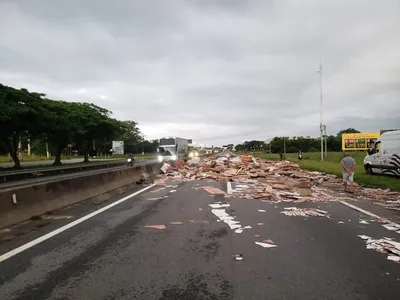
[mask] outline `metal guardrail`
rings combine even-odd
[[[10,171],[0,172],[0,177],[2,182],[8,182],[18,180],[35,178],[54,175],[58,174],[73,173],[85,171],[95,169],[107,168],[126,164],[126,160],[124,159],[122,160],[113,160],[102,162],[79,164],[68,165],[56,167],[34,168],[30,169]]]

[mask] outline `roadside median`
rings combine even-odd
[[[160,173],[160,163],[153,163],[142,166],[137,166],[115,170],[104,170],[104,172],[73,178],[36,184],[31,184],[20,187],[5,189],[0,191],[0,228],[12,225],[42,214],[46,212],[56,210],[82,201],[91,198],[96,197],[114,190],[127,186],[141,184],[148,178]]]

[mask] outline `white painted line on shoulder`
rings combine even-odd
[[[386,219],[382,217],[373,213],[356,206],[345,201],[340,201],[340,203],[349,207],[364,214],[374,218],[381,219]],[[395,224],[396,226],[400,226],[400,225],[397,224],[393,222],[391,222],[391,224]]]
[[[0,256],[0,263],[30,248],[38,244],[71,228],[99,214],[127,200],[146,191],[155,186],[154,184],[149,186],[127,196],[108,205],[93,212],[70,223],[59,228],[36,239],[23,245]]]
[[[232,194],[232,185],[230,181],[228,181],[227,184],[227,192],[228,194]]]

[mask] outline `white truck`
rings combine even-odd
[[[158,159],[160,162],[165,161],[173,161],[179,158],[183,158],[185,155],[188,149],[189,142],[190,140],[182,138],[176,137],[164,137],[159,140],[159,146],[157,150],[158,154]]]
[[[364,160],[364,165],[365,169],[368,174],[385,174],[389,175],[400,176],[400,130],[395,130],[382,133],[374,144],[373,147],[368,150],[368,154]]]

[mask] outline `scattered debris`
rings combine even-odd
[[[170,222],[171,225],[182,225],[185,223],[177,221],[175,222]]]
[[[159,178],[154,181],[154,185],[164,185],[166,184],[165,179],[166,178]]]
[[[166,163],[165,162],[161,168],[161,170],[164,174],[167,173],[168,169],[169,169],[172,167],[168,164]]]
[[[265,211],[266,213],[266,210],[260,209],[259,209],[256,211],[264,213]]]
[[[387,259],[396,262],[400,263],[400,243],[395,241],[392,240],[394,239],[389,238],[377,239],[373,239],[370,237],[363,235],[359,235],[359,237],[366,241],[366,248],[369,249],[374,250],[381,253],[387,253],[388,255]]]
[[[207,220],[189,220],[190,223],[197,223],[208,224],[211,222]]]
[[[166,180],[182,181],[203,180],[207,182],[228,182],[231,188],[226,192],[214,187],[201,187],[212,195],[222,195],[227,198],[261,199],[276,202],[293,202],[298,203],[308,201],[339,201],[346,205],[349,203],[343,203],[349,198],[342,190],[342,180],[335,175],[301,169],[298,163],[286,161],[272,161],[256,158],[250,155],[244,155],[237,156],[225,151],[216,157],[204,157],[187,160],[176,160],[174,165],[164,164],[162,168],[163,175]],[[354,183],[358,199],[372,200],[389,209],[400,210],[400,193],[388,190],[363,188]]]
[[[234,255],[230,255],[237,261],[241,261],[245,259],[244,258],[242,254],[232,254]]]
[[[12,195],[12,200],[13,204],[17,204],[17,200],[16,195],[14,192]]]
[[[218,188],[217,188],[210,186],[205,186],[201,188],[203,189],[209,193],[213,195],[225,195],[225,192]]]
[[[165,225],[148,225],[143,227],[148,228],[161,230],[165,230],[166,229]]]
[[[264,226],[264,223],[257,223],[258,226]]]
[[[178,190],[170,190],[169,193],[174,193]]]
[[[327,217],[329,216],[327,211],[322,210],[313,208],[304,208],[290,207],[286,207],[284,212],[283,210],[281,213],[290,216],[304,216],[302,217],[314,216]]]
[[[161,200],[165,198],[163,197],[152,197],[154,198],[149,198],[146,200],[156,201],[157,200]]]
[[[360,220],[359,223],[362,224],[371,224],[365,220]]]
[[[395,223],[391,223],[382,225],[384,227],[388,230],[393,231],[397,231],[395,232],[400,233],[400,225],[399,225]]]
[[[339,221],[338,224],[344,224],[344,222],[343,221]]]
[[[261,242],[272,244],[276,244],[270,239],[266,240],[264,240]]]
[[[219,208],[230,207],[230,204],[223,204],[216,203],[212,204],[209,204],[210,207],[214,209]]]
[[[257,235],[255,235],[253,236],[257,238],[261,236],[259,234],[255,234]]]
[[[277,247],[277,245],[263,242],[256,242],[254,243],[265,248],[272,248]]]

